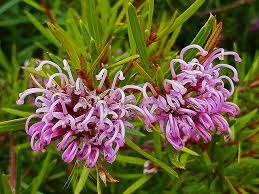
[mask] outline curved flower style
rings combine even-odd
[[[222,115],[226,114],[233,117],[239,113],[239,107],[233,103],[226,101],[234,92],[234,86],[233,81],[238,81],[238,75],[235,68],[227,64],[219,64],[213,65],[216,59],[223,60],[225,55],[233,55],[236,61],[240,62],[241,60],[237,53],[233,52],[225,51],[221,48],[215,50],[210,54],[198,45],[191,45],[186,47],[181,51],[179,59],[173,59],[170,63],[172,78],[171,80],[165,79],[163,83],[164,87],[164,96],[157,93],[151,84],[147,83],[143,86],[143,96],[144,98],[140,106],[143,111],[142,112],[145,118],[144,122],[148,125],[157,122],[159,123],[161,131],[166,134],[166,139],[172,144],[175,149],[180,150],[184,145],[187,140],[199,141],[200,137],[206,142],[212,141],[210,132],[216,130],[216,134],[228,133],[224,138],[226,142],[231,137],[231,132],[228,123]],[[184,62],[184,53],[188,50],[194,48],[199,50],[202,56],[206,56],[205,62],[200,62],[195,58],[188,62]],[[223,68],[229,68],[233,73],[232,79],[225,75],[220,75],[220,70]],[[180,72],[176,74],[174,67],[178,62],[180,67]],[[229,90],[225,88],[225,81],[229,84],[231,89]],[[151,92],[153,96],[148,96],[147,92],[147,87]]]
[[[125,127],[134,127],[127,121],[137,115],[134,109],[136,101],[134,95],[126,95],[124,90],[135,86],[126,86],[123,89],[115,87],[117,79],[123,80],[124,78],[121,71],[117,72],[113,81],[111,88],[103,90],[103,85],[107,75],[107,70],[103,68],[96,77],[100,82],[96,90],[90,91],[84,84],[81,78],[74,80],[69,66],[66,60],[63,61],[65,74],[57,64],[50,61],[42,61],[36,70],[41,71],[43,66],[48,64],[56,68],[58,72],[50,75],[44,88],[32,88],[28,89],[19,95],[19,99],[16,104],[23,104],[26,96],[36,93],[43,93],[36,97],[34,102],[37,108],[36,113],[30,116],[27,120],[25,126],[26,133],[31,136],[31,146],[33,150],[40,151],[44,151],[45,147],[55,140],[59,141],[57,148],[58,151],[63,151],[62,158],[64,162],[71,162],[75,157],[82,161],[86,160],[89,168],[94,167],[100,155],[103,154],[104,158],[107,162],[111,163],[115,160],[117,151],[124,145],[125,137]],[[30,126],[30,121],[36,118],[40,120]],[[60,79],[60,84],[56,81]]]

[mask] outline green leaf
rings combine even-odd
[[[246,75],[244,79],[244,82],[247,82],[253,78],[256,74],[257,73],[259,72],[259,50],[257,50],[254,56],[254,60],[251,67]],[[237,64],[240,65],[242,64]]]
[[[25,120],[27,119],[27,117],[25,118],[14,119],[12,120],[0,122],[0,133],[3,132],[8,132],[15,131],[20,129],[24,129]]]
[[[79,57],[81,54],[81,49],[74,44],[72,39],[69,36],[62,28],[57,25],[54,25],[50,23],[47,24],[52,32],[61,43],[63,48],[67,53],[68,54],[71,61],[70,67],[71,66],[73,70],[77,69],[80,69],[80,61]]]
[[[23,0],[23,2],[24,2],[38,10],[44,12],[43,6],[42,6],[34,1],[32,0]]]
[[[214,21],[215,21],[215,17],[212,15],[210,15],[209,19],[207,21],[195,37],[190,44],[196,44],[201,46],[202,48],[205,45],[206,41],[208,38],[212,30]],[[193,49],[189,51],[185,54],[185,60],[188,61],[189,61],[199,52],[195,49]]]
[[[134,129],[126,128],[126,130],[125,130],[127,134],[138,136],[143,137],[147,136],[146,135],[138,130]]]
[[[180,153],[178,152],[174,152],[171,154],[169,154],[169,158],[171,163],[178,168],[183,169],[185,169],[185,165],[181,163],[180,158]]]
[[[4,66],[3,67],[7,70],[8,70],[9,64],[8,60],[3,51],[1,47],[0,48],[0,64]]]
[[[2,108],[2,111],[6,112],[13,115],[23,117],[27,117],[33,114],[34,113],[18,110],[19,109],[7,108]]]
[[[126,19],[128,26],[127,24],[128,34],[130,46],[131,54],[136,54],[136,48],[137,50],[133,35],[130,23],[129,16],[129,11],[128,13],[129,7],[128,0],[124,0],[124,8],[126,15]]]
[[[91,37],[90,42],[90,49],[91,61],[93,62],[97,59],[98,55],[98,50],[97,45],[95,40]]]
[[[136,69],[142,77],[144,79],[149,82],[154,84],[155,82],[154,81],[148,73],[135,61],[133,61],[133,64]]]
[[[124,163],[128,163],[138,165],[143,166],[145,162],[145,160],[140,158],[128,156],[124,156],[119,154],[117,154],[116,161]]]
[[[135,42],[137,48],[141,59],[143,64],[143,66],[147,68],[149,65],[147,50],[145,43],[145,42],[144,38],[143,33],[141,30],[140,24],[139,24],[136,11],[134,7],[131,3],[129,3],[128,8],[129,22],[130,22],[129,24],[131,27],[133,35]]]
[[[199,154],[192,150],[186,147],[184,147],[180,150],[191,155],[195,156],[199,156]]]
[[[73,37],[72,39],[74,44],[78,46],[80,48],[84,48],[85,44],[84,43],[84,39],[81,33],[80,24],[79,25],[80,19],[80,18],[76,11],[72,8],[69,8],[67,12],[66,21],[66,32],[67,32],[69,37]]]
[[[178,14],[178,13],[177,9],[173,14],[170,20],[168,21],[170,22],[166,22],[166,20],[163,20],[163,23],[160,25],[164,27],[164,26],[166,27],[162,30],[160,31],[162,32],[158,32],[157,39],[157,40],[161,40],[164,36],[165,37],[170,34],[171,31],[172,33],[171,29],[173,25]],[[179,28],[181,26],[180,24]]]
[[[257,112],[257,109],[254,109],[254,110],[241,117],[236,119],[236,121],[232,127],[231,128],[232,130],[233,126],[237,132],[239,130],[241,129],[247,125],[253,118],[254,120]]]
[[[162,157],[162,148],[160,136],[159,132],[154,131],[153,134],[153,138],[155,150],[156,155],[160,160]]]
[[[88,178],[89,172],[90,174],[90,170],[91,169],[87,168],[84,167],[81,173],[79,180],[77,184],[74,192],[75,194],[79,194],[82,190],[83,189]]]
[[[131,179],[135,179],[143,176],[143,173],[133,174],[128,174],[122,173],[124,174],[121,173],[119,174],[115,174],[115,176],[121,179],[126,179],[127,180]]]
[[[52,61],[56,63],[57,64],[63,64],[63,60],[59,57],[50,52],[46,52],[46,53],[50,59]]]
[[[129,194],[133,193],[139,188],[143,185],[149,180],[152,178],[152,175],[143,175],[142,177],[135,182],[122,193],[125,194]]]
[[[10,8],[19,2],[21,1],[19,0],[9,0],[11,1],[6,1],[6,3],[0,6],[0,16],[2,14]]]
[[[184,11],[181,15],[177,17],[172,26],[171,28],[170,26],[170,30],[166,30],[166,29],[161,32],[162,33],[158,33],[158,39],[159,39],[164,36],[169,34],[170,33],[180,26],[192,16],[201,6],[205,1],[206,0],[196,0],[189,8]]]
[[[183,26],[179,26],[179,27],[175,29],[175,30],[172,34],[170,38],[166,44],[164,51],[165,56],[166,55],[168,54],[175,43],[175,42],[179,35],[181,31],[181,27]]]
[[[139,58],[139,55],[134,55],[129,57],[128,57],[121,60],[113,64],[106,69],[109,69],[122,65],[133,61]]]
[[[150,34],[152,26],[152,22],[154,7],[154,0],[148,0],[148,9],[149,7],[148,12],[148,16],[147,29]]]
[[[49,151],[48,153],[47,151],[47,156],[45,158],[43,162],[40,170],[38,175],[33,181],[31,187],[31,194],[35,194],[38,190],[40,186],[43,182],[49,172],[48,170],[49,168],[50,162],[52,157],[52,153]]]
[[[106,53],[111,43],[111,39],[110,41],[108,41],[104,47],[101,52],[96,59],[91,67],[90,74],[90,78],[93,78],[94,76],[94,72],[97,66],[97,65],[104,56]]]
[[[57,46],[59,45],[55,37],[51,34],[49,30],[44,27],[37,19],[34,15],[31,14],[27,11],[25,11],[25,13],[30,22],[40,31],[43,36],[44,36],[51,42]]]
[[[96,175],[97,179],[96,177],[97,181],[97,186],[96,184],[97,188],[97,194],[101,194],[102,193],[101,190],[101,184],[99,174],[97,166],[96,168],[96,172],[97,174]]]
[[[144,151],[129,139],[127,137],[126,140],[126,145],[128,146],[137,152],[142,155],[146,158],[152,161],[166,171],[170,174],[176,177],[178,177],[178,174],[170,167],[166,164],[160,160],[156,158]]]
[[[86,44],[89,45],[90,44],[91,36],[89,31],[87,27],[82,20],[79,20],[79,22],[80,30]]]
[[[35,68],[31,67],[23,67],[21,68],[28,72],[41,77],[46,78],[48,77],[47,74],[42,71],[36,71]]]
[[[164,78],[164,74],[161,68],[161,67],[158,66],[157,68],[156,75],[156,82],[158,87],[160,91],[163,91],[163,87],[164,89],[163,84]]]
[[[100,35],[97,21],[98,17],[96,13],[96,11],[95,0],[88,0],[84,2],[86,3],[86,14],[88,26],[91,35],[96,41],[99,49],[100,45],[101,47],[100,42]]]
[[[102,19],[102,25],[107,27],[105,28],[103,28],[102,38],[102,42],[105,42],[109,37],[109,36],[112,32],[112,31],[116,29],[115,27],[116,25],[116,20],[119,20],[118,12],[121,7],[123,4],[123,0],[118,0],[111,9],[110,6],[106,6],[103,4],[99,4],[102,5],[102,10],[105,9],[110,8],[109,11],[103,11],[100,13],[105,13],[106,16],[105,15],[105,19]],[[122,17],[125,15],[125,9],[121,9],[123,10],[120,12],[120,14]],[[110,1],[106,0],[108,2],[105,4],[109,4],[109,2]],[[104,12],[108,12],[106,13]]]
[[[7,175],[3,174],[1,176],[1,181],[3,189],[4,194],[13,194],[8,180],[9,178]]]

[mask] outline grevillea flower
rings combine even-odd
[[[63,151],[62,158],[64,162],[71,162],[75,158],[82,161],[87,161],[87,167],[94,167],[100,156],[102,154],[107,162],[111,163],[115,160],[117,151],[124,145],[125,139],[125,127],[134,127],[127,121],[137,115],[134,109],[136,100],[133,94],[125,95],[125,89],[134,89],[134,86],[126,86],[123,88],[117,88],[116,83],[117,79],[124,80],[122,71],[117,72],[110,88],[104,89],[103,85],[107,76],[107,70],[103,68],[95,78],[100,81],[98,87],[92,91],[88,89],[81,78],[74,79],[68,63],[65,59],[63,62],[65,71],[62,71],[61,67],[50,61],[42,61],[36,69],[37,71],[41,71],[44,65],[50,65],[56,68],[58,72],[48,77],[46,81],[45,87],[33,88],[28,89],[19,95],[19,99],[16,104],[23,104],[26,96],[36,93],[42,93],[36,97],[34,104],[37,108],[36,112],[27,119],[25,126],[26,133],[31,137],[31,146],[33,150],[40,151],[44,151],[46,146],[54,141],[58,141],[57,148],[58,151]],[[31,119],[36,119],[39,121],[30,126]]]
[[[236,61],[240,62],[241,60],[237,53],[233,52],[225,51],[221,48],[215,50],[209,54],[204,49],[197,45],[191,45],[184,48],[180,53],[180,58],[171,60],[170,64],[172,79],[165,79],[163,83],[164,94],[159,94],[149,82],[143,85],[143,99],[140,106],[145,119],[144,121],[147,126],[154,123],[159,123],[161,131],[165,133],[167,140],[172,144],[174,148],[178,150],[182,148],[187,140],[197,141],[201,138],[206,142],[211,141],[211,131],[216,131],[217,134],[228,133],[224,138],[226,142],[232,134],[227,121],[224,117],[226,115],[233,117],[239,113],[239,107],[233,103],[227,101],[230,96],[234,93],[234,86],[233,81],[238,82],[238,74],[234,67],[227,64],[219,64],[215,62],[216,59],[223,60],[226,55],[233,55]],[[184,53],[188,50],[193,48],[198,49],[203,57],[207,58],[202,62],[195,58],[188,62],[184,61]],[[226,68],[232,71],[233,77],[231,78],[225,75],[220,75],[221,68]],[[179,64],[180,68],[179,73],[175,73],[175,64]],[[226,89],[225,84],[230,85],[230,90]],[[152,95],[148,96],[147,89],[151,91]]]

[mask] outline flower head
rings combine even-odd
[[[111,163],[115,160],[117,151],[124,145],[125,139],[125,128],[133,126],[127,121],[136,116],[136,112],[133,108],[136,101],[134,95],[126,95],[125,91],[128,87],[122,88],[117,88],[116,83],[117,79],[123,80],[124,78],[121,71],[117,72],[110,88],[104,89],[103,85],[107,76],[107,70],[103,68],[95,78],[100,81],[98,87],[93,90],[88,89],[81,78],[74,79],[68,63],[64,59],[64,71],[56,64],[50,61],[42,61],[36,70],[41,72],[43,65],[50,65],[56,68],[58,72],[49,76],[44,87],[34,88],[28,89],[19,95],[19,99],[16,104],[23,104],[26,96],[36,93],[42,93],[36,97],[34,103],[37,108],[36,112],[27,119],[25,126],[26,133],[31,137],[31,146],[33,150],[40,151],[44,151],[46,146],[54,141],[58,141],[57,148],[58,151],[63,151],[62,158],[64,162],[70,162],[77,158],[78,160],[87,161],[87,167],[94,167],[101,154],[103,155],[105,160]],[[38,122],[30,125],[31,119],[38,119]]]
[[[165,133],[167,140],[172,144],[174,148],[178,150],[182,148],[187,140],[197,141],[201,138],[206,142],[212,141],[210,132],[216,130],[216,134],[228,133],[225,137],[226,142],[230,138],[231,132],[227,121],[224,117],[224,115],[235,116],[240,112],[238,106],[233,103],[227,101],[230,96],[234,93],[234,82],[238,82],[238,75],[236,70],[234,67],[227,64],[216,64],[215,59],[223,60],[226,55],[233,55],[236,61],[240,62],[241,60],[237,53],[233,52],[225,51],[221,48],[215,50],[210,54],[198,45],[191,45],[184,48],[180,53],[180,59],[173,59],[170,64],[172,79],[165,79],[163,83],[164,87],[164,94],[158,94],[152,85],[148,83],[145,84],[143,88],[143,99],[140,106],[143,111],[143,113],[145,120],[145,124],[159,123],[161,131]],[[206,56],[205,61],[201,62],[195,58],[188,62],[184,61],[184,53],[188,50],[193,48],[198,49],[202,56]],[[234,77],[230,77],[225,75],[220,75],[220,71],[222,68],[226,68],[232,71]],[[180,72],[176,74],[175,67],[178,63],[180,67]],[[230,91],[224,86],[228,83],[230,86]],[[147,89],[151,91],[152,95],[148,97]]]

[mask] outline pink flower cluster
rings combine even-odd
[[[227,101],[234,92],[234,82],[238,82],[238,75],[235,68],[227,64],[216,63],[216,59],[223,60],[226,55],[233,55],[237,62],[242,61],[236,52],[225,51],[221,48],[209,53],[198,45],[191,45],[184,48],[180,53],[180,58],[172,60],[170,64],[172,78],[163,80],[163,91],[158,93],[150,83],[146,83],[141,87],[133,85],[127,85],[121,88],[116,87],[116,81],[124,79],[122,72],[117,72],[110,87],[104,89],[104,83],[107,77],[107,70],[103,68],[95,78],[100,81],[96,89],[89,90],[81,78],[74,79],[67,61],[63,61],[64,71],[56,64],[50,61],[42,61],[35,70],[41,71],[43,66],[50,65],[56,68],[58,72],[50,76],[43,87],[31,88],[20,94],[16,104],[23,104],[26,96],[35,93],[42,93],[35,98],[36,113],[30,116],[26,122],[25,127],[26,132],[31,138],[31,146],[33,150],[44,151],[46,146],[57,140],[57,151],[63,151],[62,158],[65,162],[72,162],[75,158],[82,161],[87,161],[87,167],[93,168],[102,154],[107,162],[113,163],[119,148],[123,146],[125,141],[125,129],[133,126],[129,121],[136,118],[138,111],[143,118],[146,129],[150,132],[149,126],[158,123],[167,140],[175,149],[180,150],[188,140],[198,142],[201,138],[206,142],[211,141],[211,132],[214,131],[218,134],[226,133],[225,138],[226,142],[232,134],[225,116],[235,117],[239,112],[238,106],[233,103]],[[201,62],[195,58],[188,62],[184,61],[184,53],[190,49],[198,49],[202,56],[206,56],[205,60]],[[135,95],[126,93],[127,89],[140,91],[143,95],[141,102],[137,107]],[[233,77],[219,74],[223,67],[232,71]],[[36,123],[30,125],[31,119],[39,119]],[[175,71],[175,64],[179,64],[179,73]],[[230,91],[225,86],[226,84],[230,86]]]
[[[181,51],[179,59],[173,59],[170,64],[172,79],[165,79],[163,83],[164,89],[164,94],[158,94],[154,87],[150,83],[146,83],[143,88],[143,99],[140,105],[145,119],[144,121],[146,125],[159,123],[161,131],[165,133],[167,141],[172,144],[175,149],[180,150],[185,144],[189,140],[197,142],[202,138],[206,142],[211,141],[211,132],[215,130],[217,134],[228,133],[224,138],[226,142],[231,136],[231,131],[224,115],[235,116],[239,113],[239,107],[233,103],[226,101],[234,92],[234,86],[233,81],[238,81],[238,75],[235,68],[227,64],[214,64],[216,59],[223,60],[225,55],[233,55],[236,61],[240,62],[241,60],[237,53],[225,51],[221,48],[215,50],[210,54],[198,45],[191,45],[186,47]],[[184,61],[184,53],[193,48],[198,49],[202,56],[206,56],[206,60],[201,63],[195,58],[188,62]],[[232,79],[225,75],[220,75],[221,68],[229,68],[233,73]],[[175,64],[179,64],[180,68],[179,73],[175,73]],[[225,86],[227,82],[231,86],[229,91]],[[147,89],[151,91],[152,95],[148,97]],[[151,130],[147,127],[149,131]]]
[[[42,61],[36,70],[41,71],[43,66],[48,64],[55,67],[58,72],[50,76],[47,81],[44,88],[31,88],[20,94],[17,104],[23,104],[26,96],[35,93],[42,93],[42,95],[37,96],[35,100],[36,112],[27,119],[25,126],[26,133],[31,136],[31,146],[33,150],[44,151],[45,147],[55,140],[59,141],[57,148],[58,151],[63,151],[62,158],[65,162],[70,162],[75,158],[83,161],[87,160],[87,167],[94,167],[101,153],[105,160],[111,163],[115,160],[117,151],[124,145],[125,137],[125,127],[134,127],[127,121],[136,116],[136,111],[133,109],[136,102],[134,95],[125,95],[125,89],[115,87],[117,79],[123,80],[124,78],[121,71],[117,72],[113,81],[111,88],[103,90],[103,85],[107,75],[107,70],[103,68],[96,77],[100,82],[96,90],[90,91],[84,84],[81,78],[74,80],[69,66],[66,60],[63,61],[65,74],[57,64],[50,61]],[[30,126],[30,121],[36,118],[40,120]],[[56,80],[60,79],[60,85]]]

